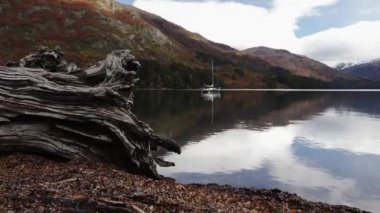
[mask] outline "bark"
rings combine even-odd
[[[109,161],[116,162],[131,172],[144,174],[154,178],[160,178],[156,168],[157,162],[161,165],[173,165],[153,156],[158,147],[162,147],[180,154],[180,148],[174,141],[154,135],[149,126],[138,120],[130,110],[133,103],[133,88],[136,82],[136,71],[140,65],[130,53],[129,50],[117,50],[107,55],[106,59],[85,70],[81,70],[74,64],[65,62],[63,55],[58,49],[49,50],[43,47],[38,53],[30,55],[17,62],[8,63],[11,67],[0,67],[0,151],[5,152],[23,151],[40,153],[70,159],[78,157],[89,159],[105,159]]]

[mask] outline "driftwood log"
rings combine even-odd
[[[160,147],[180,154],[180,148],[174,141],[154,135],[149,126],[138,120],[130,110],[133,103],[133,88],[137,80],[135,76],[139,65],[129,50],[117,50],[107,55],[106,59],[87,69],[82,70],[74,64],[65,62],[63,55],[58,49],[41,48],[37,53],[29,55],[18,62],[9,62],[6,67],[0,67],[0,152],[24,151],[45,154],[67,159],[79,158],[92,159],[106,159],[113,162],[117,162],[130,172],[143,174],[155,178],[161,178],[156,169],[156,165],[169,166],[175,165],[154,156],[154,152]]]

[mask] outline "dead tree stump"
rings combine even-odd
[[[164,166],[174,165],[155,157],[153,153],[159,146],[180,154],[180,148],[174,141],[154,135],[149,126],[138,120],[130,110],[133,102],[133,88],[137,80],[136,74],[139,64],[129,50],[117,50],[107,55],[106,59],[83,71],[74,64],[65,62],[61,51],[54,49],[41,48],[39,52],[28,56],[17,62],[8,63],[12,67],[0,67],[0,152],[7,152],[24,151],[51,155],[69,159],[80,157],[91,160],[104,158],[111,159],[115,157],[122,160],[124,167],[131,172],[143,174],[155,178],[161,178],[156,169],[157,164]],[[114,147],[113,151],[108,148]]]

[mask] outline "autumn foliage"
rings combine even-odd
[[[129,17],[129,13],[123,9],[114,13],[103,7],[99,7],[97,2],[93,0],[9,0],[0,2],[0,5],[3,9],[0,21],[0,26],[7,26],[4,31],[0,31],[0,45],[3,51],[0,51],[1,63],[2,64],[9,60],[14,60],[21,57],[34,49],[40,45],[47,45],[51,46],[60,45],[65,49],[72,50],[68,55],[80,64],[84,61],[90,63],[90,60],[97,60],[100,58],[93,58],[86,53],[81,52],[79,48],[88,48],[87,40],[94,38],[102,38],[114,35],[120,36],[119,29],[113,26],[111,22],[120,21],[127,24],[139,24],[143,22]],[[104,53],[111,50],[105,49]]]
[[[123,10],[115,12],[115,16],[116,18],[124,23],[130,24],[133,25],[141,25],[148,26],[148,24],[144,21],[143,20],[136,17],[129,11]]]

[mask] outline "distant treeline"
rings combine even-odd
[[[142,65],[140,70],[139,75],[140,80],[138,84],[138,88],[160,88],[183,89],[190,89],[201,88],[205,83],[210,85],[211,81],[211,75],[210,70],[194,68],[185,65],[180,63],[166,64],[162,64],[155,60],[139,60]],[[215,81],[219,86],[223,86],[222,82],[216,78]]]
[[[185,65],[181,63],[163,64],[156,60],[140,60],[142,66],[139,72],[139,76],[140,80],[138,84],[138,88],[159,88],[182,89],[195,89],[200,88],[205,84],[211,84],[211,77],[210,70],[192,67]],[[271,89],[276,88],[309,89],[356,89],[360,88],[365,89],[376,88],[380,88],[380,82],[367,80],[355,81],[334,81],[328,82],[310,78],[292,75],[290,72],[282,68],[263,65],[265,66],[255,66],[254,71],[244,70],[238,67],[230,70],[235,75],[239,77],[244,78],[245,73],[250,72],[256,72],[263,75],[266,87]],[[217,86],[224,87],[223,79],[215,78],[215,83]]]

